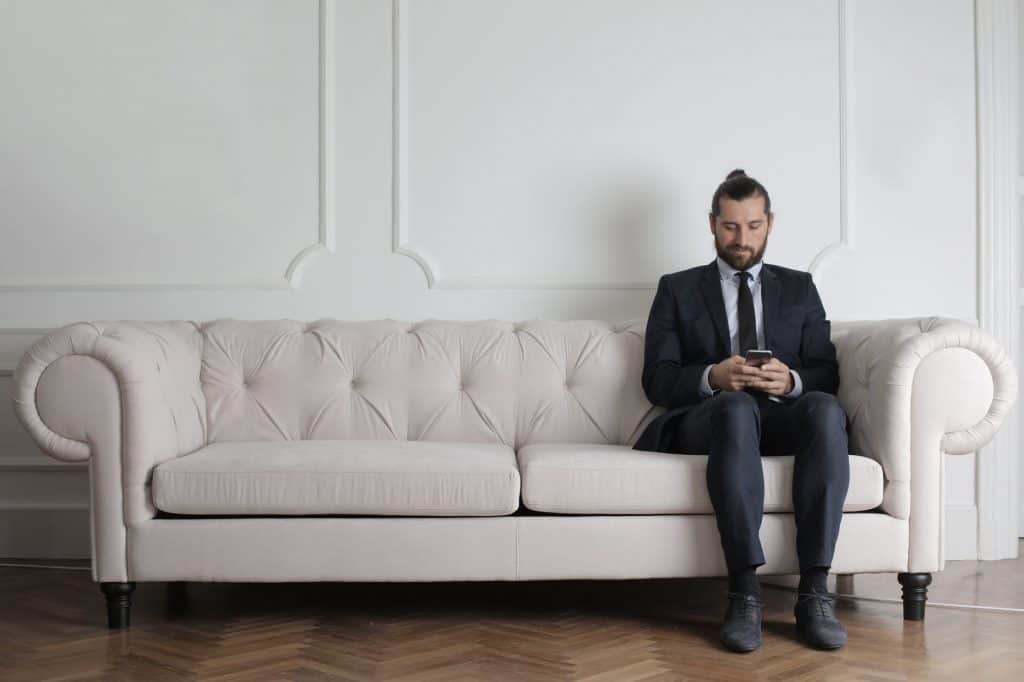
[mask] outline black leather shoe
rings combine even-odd
[[[834,607],[836,596],[826,593],[810,592],[806,593],[800,592],[794,610],[798,634],[808,645],[820,649],[836,649],[842,647],[847,641],[846,629],[836,617]]]
[[[763,602],[757,596],[749,594],[736,592],[728,592],[729,602],[724,622],[721,628],[720,635],[722,643],[729,649],[736,652],[746,652],[753,651],[761,645],[762,614]]]

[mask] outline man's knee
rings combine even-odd
[[[756,399],[746,391],[722,391],[712,398],[714,402],[714,408],[712,412],[712,418],[715,423],[734,425],[748,423],[756,423],[759,419],[760,411]]]
[[[715,407],[714,413],[730,412],[747,413],[759,413],[759,408],[756,399],[749,393],[745,391],[728,391],[722,390],[711,399]]]
[[[811,391],[801,396],[794,406],[801,428],[822,431],[836,429],[845,430],[847,426],[847,415],[835,395],[819,391]]]

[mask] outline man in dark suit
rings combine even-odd
[[[849,482],[848,420],[836,397],[839,381],[835,348],[830,339],[830,324],[810,274],[762,262],[773,220],[768,193],[760,183],[737,168],[714,192],[709,220],[718,257],[713,263],[661,276],[646,328],[642,386],[651,403],[668,409],[648,425],[633,449],[708,455],[707,482],[729,574],[729,603],[721,633],[723,643],[734,651],[751,651],[761,644],[761,601],[756,569],[765,563],[759,536],[765,495],[761,455],[794,455],[793,502],[797,530],[796,547],[801,573],[795,614],[798,632],[808,644],[820,648],[838,648],[846,642],[846,631],[834,614],[834,597],[827,592],[827,581]],[[771,349],[773,358],[759,367],[745,361],[749,349]]]

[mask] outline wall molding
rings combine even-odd
[[[71,463],[50,459],[44,456],[17,456],[13,457],[0,457],[0,471],[44,471],[51,472],[61,470],[75,471],[76,470],[88,470],[88,462],[75,462]],[[0,502],[0,508],[2,508],[2,502]]]
[[[8,502],[0,501],[0,511],[18,511],[22,512],[29,511],[88,511],[92,508],[89,503],[66,502]]]
[[[1020,364],[1020,328],[1018,244],[1018,91],[1019,52],[1017,0],[975,0],[977,132],[978,252],[978,315],[981,326],[994,335],[1019,368]],[[1019,402],[994,439],[977,457],[978,553],[980,559],[1015,558],[1018,554],[1019,486]]]
[[[44,336],[54,330],[57,327],[43,328],[29,328],[7,327],[0,327],[0,337],[7,336],[28,336],[39,337]],[[6,366],[0,365],[0,378],[4,378],[13,377],[15,366]],[[20,353],[23,354],[24,350]]]
[[[842,253],[852,251],[855,244],[850,197],[852,193],[852,176],[849,154],[852,127],[850,123],[852,107],[851,100],[852,69],[850,63],[850,12],[847,0],[838,0],[837,6],[838,18],[838,30],[837,49],[838,53],[839,139],[839,239],[826,246],[813,257],[807,269],[814,276],[818,276],[822,266]]]
[[[424,273],[428,289],[498,289],[575,290],[606,289],[617,290],[640,289],[654,291],[656,283],[644,281],[613,282],[599,281],[553,281],[523,278],[498,278],[486,276],[446,276],[438,258],[427,249],[414,243],[410,233],[408,211],[408,162],[406,149],[408,138],[408,0],[392,0],[392,230],[392,252],[412,259]],[[815,275],[824,263],[833,259],[840,253],[854,249],[854,236],[849,211],[849,163],[847,150],[849,145],[849,99],[848,92],[850,81],[849,52],[849,13],[847,0],[837,0],[838,26],[837,31],[838,69],[840,185],[839,239],[825,246],[813,257],[808,270]]]
[[[335,70],[334,66],[335,0],[318,0],[318,77],[319,81],[318,96],[318,241],[296,254],[286,269],[284,276],[287,285],[281,288],[299,288],[305,271],[312,257],[322,251],[336,253],[336,228],[334,219],[335,135],[334,107],[336,99]]]
[[[405,103],[408,91],[407,76],[408,72],[407,13],[403,0],[392,0],[392,207],[392,228],[393,252],[411,258],[424,272],[428,289],[439,288],[439,266],[434,258],[424,248],[413,245],[408,234],[407,202],[408,168],[405,146],[408,135],[408,115]]]
[[[238,281],[188,282],[101,282],[90,281],[41,283],[0,283],[0,293],[52,291],[95,291],[132,292],[190,290],[294,290],[301,286],[303,276],[312,258],[320,252],[334,253],[336,246],[334,215],[334,108],[336,92],[334,73],[334,32],[335,0],[317,0],[318,26],[318,162],[318,240],[305,247],[292,258],[280,277],[247,279]]]

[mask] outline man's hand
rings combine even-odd
[[[750,379],[747,385],[752,388],[774,395],[785,395],[793,390],[793,378],[788,366],[777,358],[774,357],[757,369],[757,376]]]
[[[730,391],[736,391],[743,390],[755,380],[761,378],[761,373],[758,368],[746,365],[743,356],[734,355],[712,366],[708,376],[708,382],[712,388]]]

